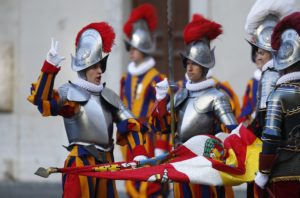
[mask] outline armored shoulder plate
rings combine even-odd
[[[259,104],[259,109],[263,109],[267,107],[266,106],[267,99],[272,90],[274,89],[277,81],[279,77],[279,72],[273,69],[268,69],[262,73],[262,75],[260,83],[259,94],[258,99],[259,97],[258,106]]]
[[[129,109],[125,107],[120,98],[115,92],[110,89],[105,87],[101,92],[101,96],[104,100],[117,109],[116,114],[117,123],[119,121],[125,120],[130,118],[134,118],[134,116]]]
[[[102,91],[101,90],[101,95],[104,100],[113,106],[118,109],[120,109],[121,106],[123,106],[123,104],[120,98],[115,92],[108,88],[104,87]]]
[[[175,94],[174,99],[174,107],[176,108],[185,101],[188,96],[188,90],[185,88],[184,88],[180,90]]]
[[[283,84],[279,86],[274,89],[276,90],[273,90],[268,98],[267,102],[268,104],[273,103],[271,104],[276,103],[280,104],[280,105],[282,109],[280,110],[284,113],[290,114],[292,112],[289,112],[298,109],[299,112],[300,106],[299,102],[300,94],[300,85],[294,84]]]
[[[234,115],[233,114],[228,95],[227,95],[221,91],[220,91],[215,88],[211,88],[206,91],[205,96],[206,100],[199,100],[200,98],[197,101],[196,105],[196,109],[198,110],[202,109],[201,113],[209,112],[210,111],[214,111],[215,114],[222,123],[226,125],[235,125],[238,123],[237,122]]]
[[[217,91],[220,93],[216,94],[215,95],[214,106],[215,110],[220,110],[222,114],[228,113],[232,113],[232,110],[229,99],[229,96],[224,93],[220,91]]]
[[[90,97],[90,93],[84,89],[78,86],[71,83],[67,83],[59,87],[58,91],[60,98],[60,104],[62,104],[66,101],[68,100],[69,101],[80,102],[84,102],[88,101]]]
[[[201,95],[198,96],[194,103],[195,110],[199,113],[206,113],[212,111],[213,111],[213,103],[215,99],[216,95],[218,92],[215,88],[211,88],[201,92]]]

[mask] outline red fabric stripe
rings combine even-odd
[[[63,198],[67,198],[82,197],[81,195],[81,191],[80,186],[79,176],[74,174],[68,174],[66,177],[65,183],[64,185]],[[74,163],[70,166],[75,168],[76,167],[76,163],[74,160]]]
[[[43,73],[50,73],[55,74],[59,72],[60,71],[60,67],[57,67],[46,61],[45,61],[41,70]]]
[[[148,156],[148,155],[145,148],[143,148],[145,147],[141,145],[137,145],[133,150],[132,152],[133,156],[143,155]]]

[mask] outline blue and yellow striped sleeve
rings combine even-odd
[[[117,137],[117,143],[121,145],[125,145],[127,143],[129,147],[129,148],[132,152],[133,156],[143,155],[147,156],[147,153],[145,148],[144,147],[144,142],[145,144],[144,137],[144,133],[148,133],[149,128],[135,119],[134,118],[130,118],[117,123],[118,132]]]
[[[74,113],[78,105],[77,103],[68,101],[64,104],[59,107],[60,98],[58,92],[53,89],[55,78],[60,69],[49,63],[46,60],[41,70],[41,73],[36,83],[32,83],[31,91],[31,95],[26,99],[30,102],[38,107],[38,109],[43,116],[52,116],[61,115],[65,117],[71,117]]]

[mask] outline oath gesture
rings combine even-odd
[[[47,62],[48,62],[58,67],[59,67],[62,61],[65,60],[65,57],[59,55],[58,52],[58,44],[59,42],[54,40],[54,38],[51,38],[51,47],[47,54],[47,59],[46,57]]]

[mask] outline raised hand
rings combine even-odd
[[[60,67],[62,61],[65,60],[65,57],[59,55],[58,52],[58,44],[59,42],[54,40],[54,38],[51,38],[51,46],[47,54],[47,59],[46,57],[47,62],[48,62],[58,67]]]

